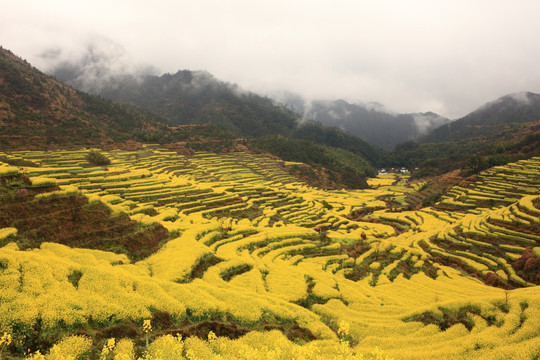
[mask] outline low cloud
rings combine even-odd
[[[529,96],[530,93],[523,91],[524,92],[519,92],[511,94],[510,93],[510,97],[520,103],[525,105],[529,105],[531,104],[531,100]]]
[[[98,87],[102,80],[117,74],[174,73],[181,69],[206,70],[221,80],[238,84],[239,88],[265,95],[281,90],[297,93],[307,99],[343,99],[351,103],[379,102],[394,113],[407,113],[433,111],[454,119],[465,115],[487,102],[509,93],[520,91],[540,92],[540,74],[536,60],[540,57],[540,43],[531,40],[540,30],[540,1],[524,0],[518,4],[502,0],[448,1],[413,0],[405,2],[370,2],[362,1],[314,2],[277,0],[270,2],[235,0],[226,1],[212,0],[195,2],[156,0],[152,2],[88,1],[7,1],[0,14],[0,43],[42,70],[81,82],[87,87]]]
[[[157,69],[150,66],[134,65],[128,54],[122,46],[102,37],[97,37],[91,39],[84,43],[78,48],[73,49],[57,48],[47,48],[39,54],[43,70],[54,75],[58,79],[76,87],[84,91],[95,93],[106,86],[110,86],[115,78],[128,76],[135,79],[139,79],[146,75],[157,74]]]
[[[413,115],[414,123],[418,132],[419,136],[425,135],[432,129],[442,125],[449,122],[449,119],[445,118],[433,113],[426,113],[422,114],[418,113]]]

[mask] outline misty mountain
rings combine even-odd
[[[503,165],[507,163],[540,155],[540,95],[529,92],[521,92],[501,97],[482,106],[475,111],[458,120],[435,129],[417,142],[411,141],[397,145],[392,152],[387,154],[384,161],[386,164],[421,168],[418,176],[431,175],[460,168],[467,174],[473,174],[493,166]]]
[[[87,148],[87,147],[137,149],[144,143],[157,143],[188,155],[198,150],[218,152],[225,151],[248,151],[283,154],[283,158],[293,161],[305,161],[307,165],[289,169],[293,175],[309,180],[311,184],[340,188],[345,187],[360,188],[367,187],[366,177],[375,175],[374,167],[359,153],[366,150],[374,158],[380,155],[377,150],[351,135],[335,129],[324,128],[316,123],[297,127],[296,136],[311,140],[286,139],[280,137],[267,137],[258,145],[256,141],[246,141],[219,127],[208,123],[203,124],[170,126],[171,120],[157,115],[142,107],[136,108],[132,105],[122,104],[77,90],[40,71],[9,51],[0,47],[0,150],[5,151],[16,149]],[[324,142],[342,148],[338,149],[322,144]],[[278,146],[285,142],[289,147]],[[347,147],[356,152],[342,149]]]
[[[100,97],[84,93],[62,83],[51,76],[43,73],[9,51],[0,47],[0,145],[1,149],[20,148],[31,148],[40,149],[58,146],[65,147],[95,146],[102,147],[115,146],[131,146],[135,142],[144,141],[165,142],[184,141],[188,138],[212,137],[222,139],[233,137],[216,128],[196,128],[182,129],[172,128],[166,124],[167,120],[154,114],[118,104]]]
[[[279,98],[292,109],[303,114],[303,118],[314,120],[324,125],[340,128],[370,143],[384,148],[391,149],[398,144],[410,140],[415,140],[426,134],[431,130],[452,121],[432,112],[408,114],[395,114],[390,112],[381,104],[373,102],[362,105],[349,103],[343,100],[318,100],[306,101],[296,94],[285,94]]]
[[[99,82],[87,82],[80,76],[81,72],[73,69],[77,65],[71,64],[65,69],[66,64],[59,64],[55,70],[55,76],[73,86],[87,86],[92,83],[100,85],[94,87],[91,92],[116,102],[131,104],[146,109],[167,119],[172,126],[191,124],[214,124],[241,137],[252,138],[273,135],[279,135],[291,138],[310,141],[329,146],[340,148],[362,156],[373,164],[379,160],[382,150],[338,128],[326,127],[314,121],[302,121],[301,116],[285,106],[278,104],[273,100],[242,89],[234,84],[218,80],[212,75],[204,71],[181,70],[173,74],[164,74],[160,76],[150,75],[125,74],[117,76],[108,76]],[[70,73],[77,77],[69,78]]]
[[[252,144],[279,157],[291,160],[306,161],[315,166],[339,166],[340,179],[347,179],[352,165],[343,161],[345,154],[319,149],[306,143],[291,142],[284,138],[308,141],[349,151],[351,156],[360,156],[375,166],[406,166],[410,168],[420,167],[424,175],[466,167],[474,157],[484,166],[500,164],[535,153],[537,141],[535,126],[517,123],[536,118],[537,95],[529,93],[509,95],[486,105],[454,123],[434,113],[410,114],[392,114],[379,103],[351,104],[343,100],[327,101],[306,101],[297,95],[287,94],[280,99],[283,103],[243,90],[236,85],[221,81],[206,72],[183,70],[173,74],[156,75],[132,74],[114,75],[114,72],[100,70],[104,78],[95,77],[96,71],[76,71],[76,64],[71,64],[68,71],[62,71],[62,66],[57,67],[56,77],[71,75],[76,77],[61,79],[76,86],[83,86],[106,98],[135,106],[157,114],[173,126],[189,124],[212,124],[245,138],[249,138]],[[362,169],[352,170],[351,183],[359,183],[360,177],[373,172],[359,159],[353,162],[362,165]],[[395,150],[389,153],[348,133],[352,131],[370,142]],[[423,135],[440,124],[445,124],[428,135]],[[455,137],[444,138],[449,128]],[[324,157],[315,161],[312,155],[317,153]],[[429,137],[442,133],[438,141]],[[89,73],[93,74],[88,81],[84,76]],[[499,143],[512,138],[510,143]],[[527,136],[525,143],[519,141]],[[475,165],[475,171],[481,167]]]
[[[114,76],[110,72],[100,71],[105,75],[97,82],[95,71],[89,72],[86,68],[96,69],[82,63],[69,63],[65,62],[55,66],[54,73],[56,78],[74,87],[99,95],[116,102],[132,104],[147,109],[168,119],[171,125],[179,125],[209,123],[216,124],[241,136],[254,137],[277,133],[282,134],[289,132],[297,126],[298,114],[281,107],[275,106],[271,100],[240,89],[237,85],[220,81],[208,72],[184,70],[171,74],[167,73],[160,76],[135,74],[122,74]],[[91,74],[90,79],[84,76]]]
[[[540,121],[540,95],[530,92],[522,92],[504,96],[497,99],[482,106],[473,112],[458,120],[441,126],[435,129],[425,136],[418,140],[423,143],[434,142],[458,142],[508,140],[517,141],[522,135],[521,129],[528,126],[528,123]]]

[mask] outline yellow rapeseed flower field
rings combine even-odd
[[[37,201],[83,194],[92,203],[103,202],[113,213],[128,216],[136,224],[162,224],[172,235],[157,252],[133,263],[125,254],[56,244],[53,239],[33,249],[20,249],[15,240],[22,235],[16,227],[0,228],[0,335],[0,354],[35,359],[83,359],[90,355],[104,359],[513,359],[540,358],[540,287],[531,266],[538,259],[540,212],[540,157],[487,170],[479,175],[479,181],[464,188],[455,186],[434,207],[390,212],[381,197],[401,198],[416,188],[405,186],[406,177],[370,179],[371,189],[326,191],[303,184],[282,169],[277,160],[245,153],[179,155],[156,146],[146,146],[144,157],[121,149],[103,153],[113,161],[109,168],[84,168],[85,151],[39,152],[14,152],[5,155],[40,162],[42,167],[17,169],[0,164],[0,176],[12,176],[22,171],[45,186],[50,178],[61,187],[35,196]],[[44,349],[22,349],[20,345],[35,334],[38,327],[43,334],[58,334],[54,346]],[[369,209],[364,216],[357,216],[361,209]]]

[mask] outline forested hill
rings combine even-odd
[[[169,120],[171,125],[200,124],[215,124],[241,137],[254,138],[271,135],[279,135],[294,139],[307,140],[328,146],[341,148],[361,156],[373,164],[377,164],[384,151],[351,134],[334,127],[326,127],[314,121],[301,121],[301,115],[265,97],[242,90],[236,85],[219,80],[207,72],[183,70],[173,74],[166,74],[159,76],[137,76],[133,75],[113,76],[89,87],[79,76],[75,68],[68,71],[60,67],[55,70],[56,76],[70,85],[84,89],[114,101],[132,104],[151,111]]]
[[[6,49],[0,48],[0,147],[4,150],[14,148],[38,149],[60,147],[93,146],[97,147],[120,146],[135,146],[137,141],[150,141],[171,142],[197,138],[214,138],[223,139],[231,136],[216,128],[207,127],[183,129],[172,128],[166,124],[166,120],[149,112],[145,112],[114,103],[108,100],[76,90],[43,73]]]
[[[343,129],[368,142],[387,149],[391,149],[398,144],[410,140],[415,140],[425,135],[430,131],[442,125],[452,121],[432,112],[404,114],[393,113],[385,109],[383,105],[375,103],[361,104],[350,103],[344,100],[317,100],[307,101],[298,96],[286,94],[283,97],[283,101],[294,109],[302,113],[305,118],[314,120],[326,126],[331,126]]]
[[[148,109],[170,120],[173,125],[204,123],[215,123],[241,136],[257,137],[275,133],[283,134],[295,128],[297,124],[298,114],[281,107],[275,106],[270,99],[247,92],[243,92],[235,85],[217,80],[213,75],[203,71],[195,71],[183,70],[173,74],[165,74],[161,76],[146,76],[142,80],[129,76],[114,78],[100,89],[96,89],[101,95],[114,101],[134,104]]]
[[[523,92],[504,96],[481,107],[477,110],[460,119],[436,129],[416,143],[411,141],[399,145],[385,158],[387,164],[421,168],[418,176],[432,175],[460,168],[466,170],[465,173],[475,173],[493,166],[501,165],[514,161],[540,155],[540,95],[529,92]]]
[[[504,96],[496,100],[486,104],[468,115],[451,123],[443,125],[432,131],[427,135],[419,140],[423,143],[453,141],[460,142],[479,141],[502,140],[518,140],[515,135],[519,134],[519,130],[527,123],[536,122],[540,121],[540,95],[529,92],[523,92]]]
[[[247,94],[256,102],[244,106],[234,95],[230,98],[239,113],[247,117],[241,110],[247,108],[258,109],[270,119],[265,131],[287,134],[294,144],[283,157],[270,143],[281,141],[276,138],[266,140],[264,149],[258,148],[256,142],[247,141],[211,121],[190,125],[179,125],[174,121],[154,113],[144,107],[117,103],[99,96],[79,91],[38,70],[6,49],[0,48],[0,151],[7,151],[16,149],[31,150],[78,148],[85,147],[137,149],[144,143],[158,143],[184,153],[190,154],[198,150],[218,152],[225,151],[249,150],[255,152],[268,152],[291,161],[306,161],[308,166],[302,169],[303,174],[325,174],[334,187],[366,187],[366,177],[374,175],[373,164],[380,158],[379,150],[351,135],[337,129],[326,128],[315,123],[298,124],[292,112],[271,105],[270,100]],[[202,109],[208,108],[212,114],[211,119],[228,113],[224,104],[222,115],[216,103],[232,94],[232,88],[224,85],[227,91],[217,91],[211,96],[205,91],[201,91],[202,98],[211,99]],[[316,149],[320,157],[304,157],[306,149]],[[312,183],[317,186],[321,181],[311,176]],[[198,108],[186,100],[186,107],[193,109]],[[258,102],[265,104],[262,108],[252,105]],[[277,115],[273,117],[270,112],[274,110]],[[253,113],[255,119],[262,119]],[[342,151],[334,151],[335,146]]]

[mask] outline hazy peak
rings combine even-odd
[[[523,105],[527,106],[533,104],[533,102],[537,102],[540,101],[540,95],[527,91],[521,91],[523,92],[518,92],[505,95],[487,103],[483,105],[475,111],[482,111],[492,107],[502,105],[500,104],[509,105]]]

